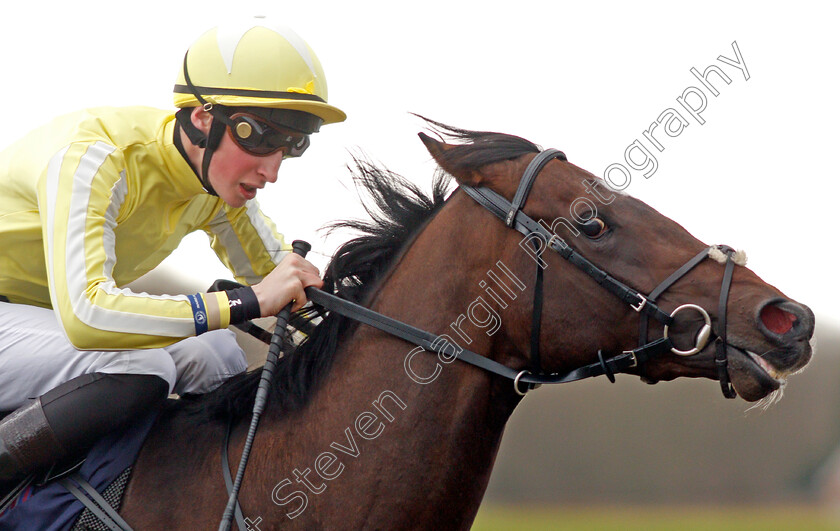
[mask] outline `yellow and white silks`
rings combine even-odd
[[[0,154],[0,293],[12,302],[54,308],[71,343],[78,349],[115,350],[162,347],[199,332],[227,327],[231,317],[225,293],[164,296],[136,293],[122,287],[153,269],[176,248],[184,235],[200,229],[206,232],[217,255],[241,283],[254,284],[271,271],[290,249],[254,200],[239,208],[230,208],[222,200],[207,193],[173,143],[174,115],[170,112],[141,107],[91,109],[63,117],[31,133]]]

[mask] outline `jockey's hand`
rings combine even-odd
[[[322,287],[323,283],[318,269],[304,258],[294,253],[289,253],[262,281],[252,286],[260,305],[261,317],[274,316],[290,302],[294,301],[292,312],[300,309],[307,301],[304,289],[311,286]]]

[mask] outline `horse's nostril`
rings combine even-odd
[[[786,311],[773,304],[768,304],[760,311],[760,318],[765,327],[772,332],[782,335],[791,330],[798,318],[792,313]]]

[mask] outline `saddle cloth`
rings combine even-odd
[[[0,516],[0,531],[70,531],[85,508],[82,503],[55,480],[43,485],[31,485],[22,491],[16,500]],[[120,476],[124,481],[127,476],[123,474],[135,461],[144,441],[156,419],[158,412],[154,412],[136,421],[125,430],[112,433],[99,440],[89,452],[78,473],[85,479],[101,494]]]

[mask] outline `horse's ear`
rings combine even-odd
[[[459,146],[449,144],[435,139],[422,132],[417,134],[433,158],[442,169],[453,176],[459,183],[473,186],[477,186],[486,179],[476,171],[461,165],[457,164],[451,154],[451,150],[455,149]]]

